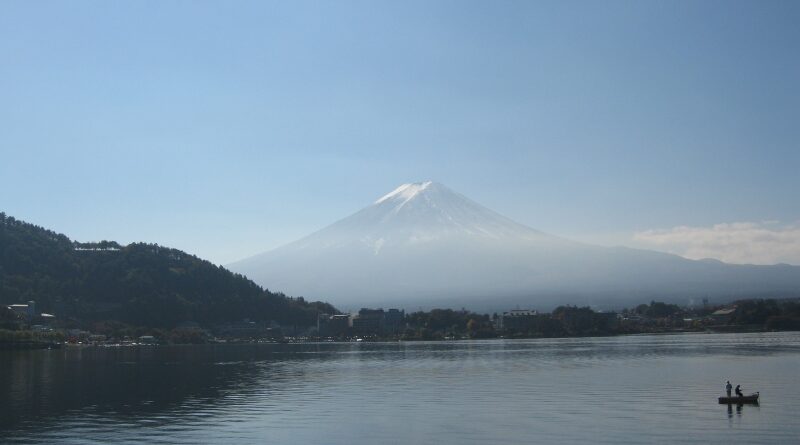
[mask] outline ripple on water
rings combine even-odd
[[[77,360],[67,354],[44,360],[37,354],[22,355],[24,363],[0,367],[1,395],[12,402],[0,407],[0,413],[13,420],[0,425],[0,432],[9,443],[480,443],[580,442],[633,443],[651,442],[724,443],[730,441],[772,443],[798,442],[800,435],[791,407],[800,394],[795,377],[800,366],[800,336],[796,333],[642,336],[599,338],[367,344],[256,345],[204,348],[159,348],[141,354],[94,351]],[[763,405],[728,409],[715,401],[726,378],[762,393]]]

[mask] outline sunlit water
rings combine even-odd
[[[0,443],[274,443],[278,444],[469,443],[724,443],[800,443],[800,426],[795,408],[800,396],[800,333],[767,333],[763,334],[707,334],[535,340],[463,341],[459,342],[196,346],[106,349],[94,348],[12,352],[0,350]],[[743,385],[745,392],[761,391],[761,406],[729,406],[716,404],[726,379]]]

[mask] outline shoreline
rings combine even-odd
[[[168,343],[162,344],[150,343],[146,344],[132,343],[95,344],[26,341],[20,342],[0,342],[0,351],[43,350],[64,349],[109,348],[145,348],[179,346],[197,346],[258,345],[319,344],[374,343],[406,343],[480,341],[507,340],[545,340],[583,338],[601,338],[635,336],[658,336],[692,334],[731,334],[754,333],[783,332],[800,332],[800,330],[779,330],[755,329],[751,327],[737,327],[733,329],[674,330],[663,331],[620,333],[601,335],[543,336],[500,336],[489,338],[471,338],[467,337],[457,338],[429,339],[375,338],[330,339],[318,338],[291,338],[284,341],[234,341],[230,340],[204,343]]]

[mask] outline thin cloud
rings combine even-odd
[[[773,220],[765,222],[740,222],[716,224],[710,227],[698,227],[680,226],[669,229],[659,229],[642,231],[634,234],[635,241],[657,247],[663,250],[693,259],[714,258],[728,263],[749,264],[775,264],[779,263],[800,264],[800,225],[781,225]]]

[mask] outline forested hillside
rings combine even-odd
[[[310,325],[315,323],[317,311],[332,313],[336,310],[326,303],[310,302],[267,291],[243,276],[181,251],[152,244],[138,243],[122,246],[114,242],[78,243],[61,234],[24,222],[0,212],[0,304],[11,304],[34,300],[39,311],[53,313],[61,319],[73,319],[84,322],[112,320],[134,325],[170,328],[188,320],[207,325],[249,318],[254,321],[276,321],[282,324]]]

